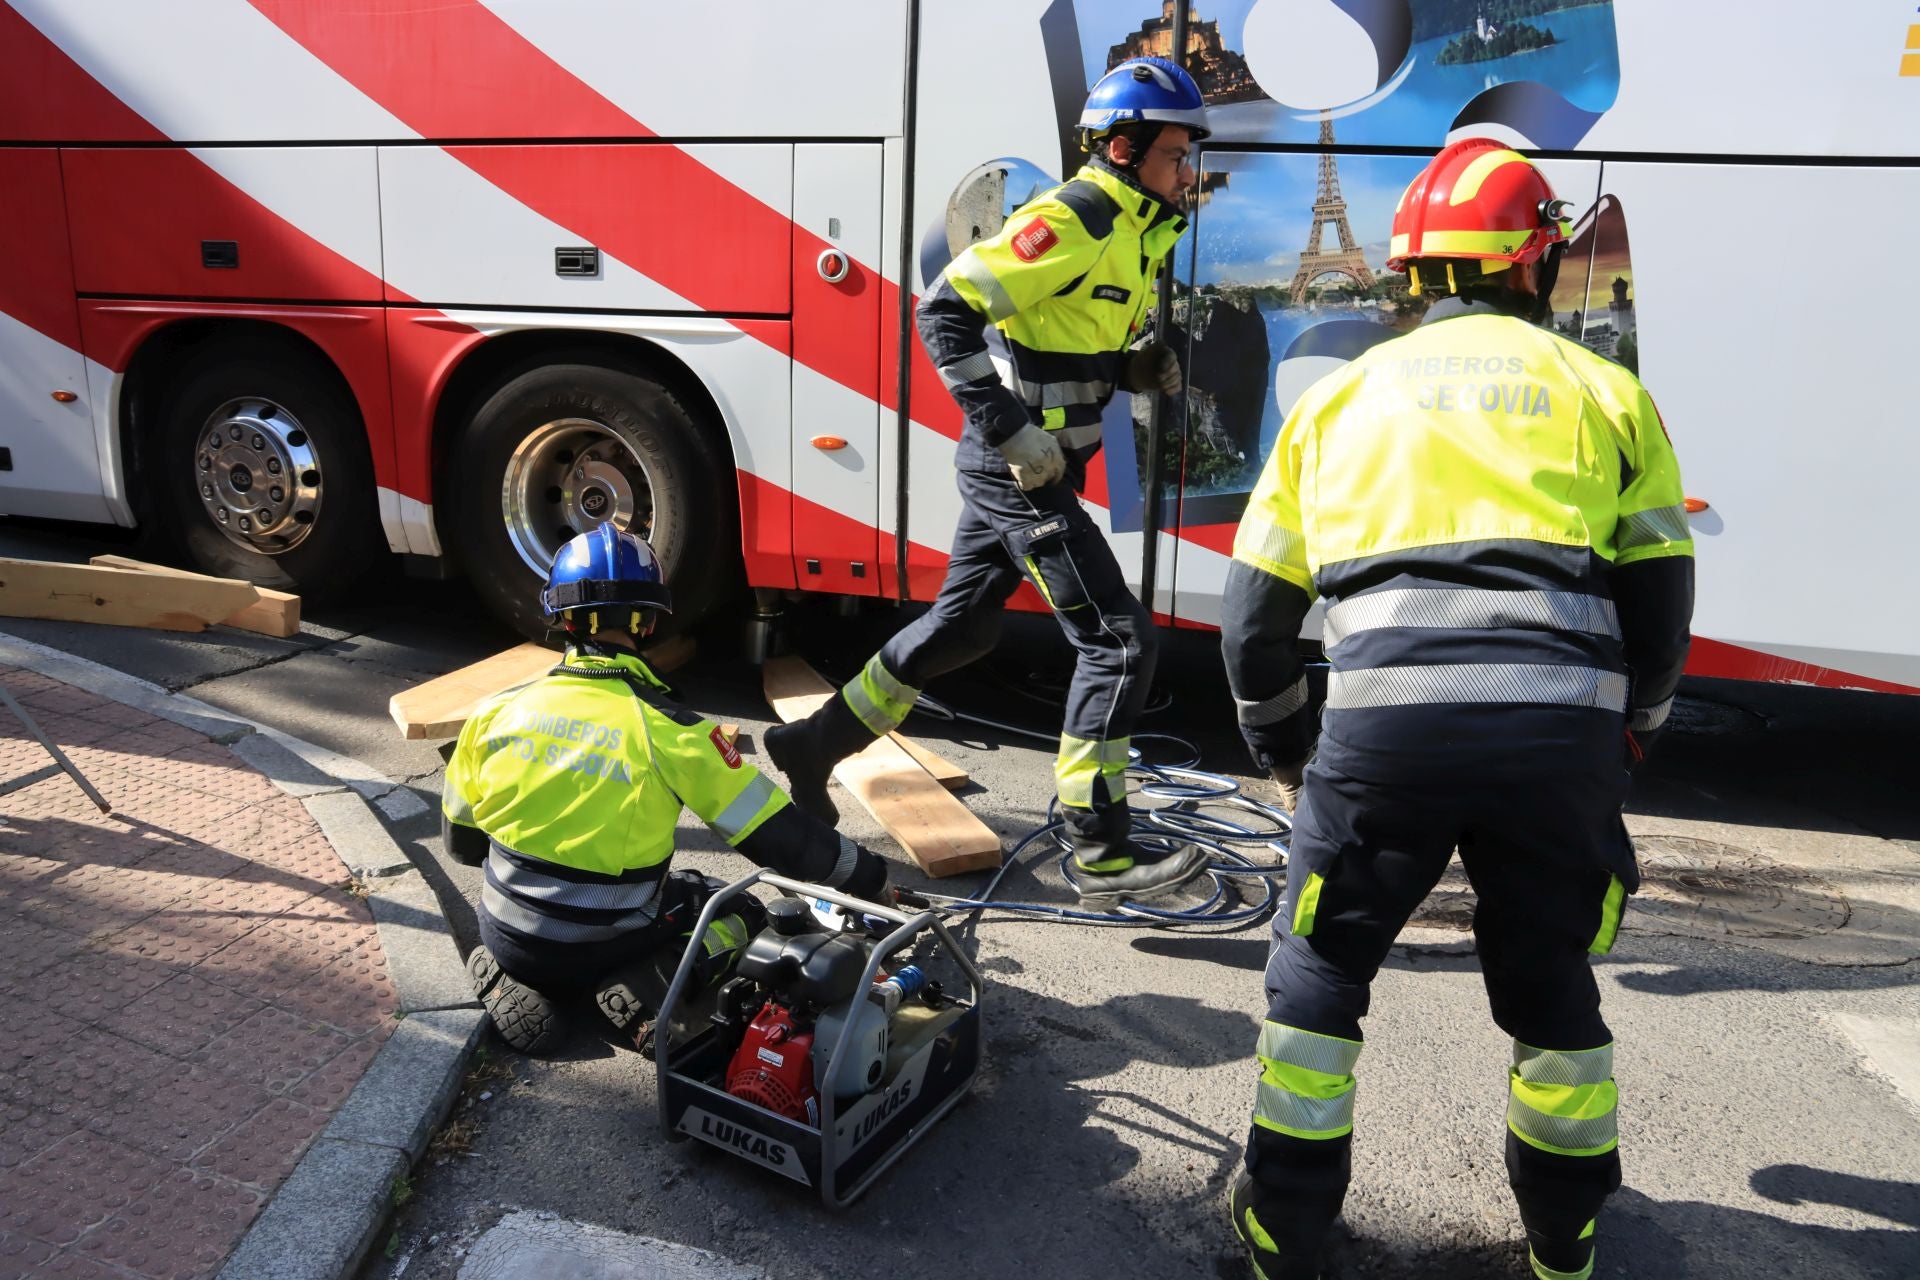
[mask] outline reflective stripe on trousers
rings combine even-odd
[[[887,670],[878,654],[869,660],[859,677],[844,687],[843,693],[848,706],[867,729],[878,737],[893,731],[907,717],[919,695],[919,690],[906,685]]]
[[[1107,780],[1107,798],[1116,801],[1125,795],[1124,777],[1130,758],[1130,738],[1105,741],[1083,739],[1062,733],[1055,767],[1058,794],[1062,804],[1084,809],[1093,808],[1095,779],[1105,776]]]
[[[1571,592],[1531,590],[1494,590],[1470,588],[1410,588],[1369,592],[1346,599],[1328,609],[1324,627],[1324,640],[1329,648],[1351,634],[1378,628],[1428,628],[1473,629],[1531,628],[1592,633],[1619,639],[1621,635],[1615,603],[1608,598]]]
[[[1360,1042],[1318,1034],[1267,1020],[1261,1030],[1257,1051],[1262,1068],[1254,1116],[1257,1125],[1298,1138],[1317,1140],[1338,1138],[1351,1132],[1355,1083],[1352,1072],[1363,1046]]]
[[[1581,1051],[1554,1051],[1534,1048],[1514,1041],[1514,1064],[1509,1072],[1510,1094],[1507,1125],[1519,1139],[1538,1149],[1564,1156],[1602,1155],[1617,1148],[1617,1090],[1612,1077],[1612,1045]]]
[[[1452,664],[1334,670],[1329,675],[1327,707],[1332,710],[1447,703],[1502,703],[1582,706],[1624,712],[1627,698],[1627,677],[1621,673],[1569,665],[1509,664]]]

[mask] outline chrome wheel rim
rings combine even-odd
[[[509,458],[502,486],[502,509],[508,536],[518,555],[531,570],[544,577],[561,547],[571,538],[605,522],[643,537],[650,536],[653,518],[653,487],[649,471],[631,445],[607,425],[590,419],[569,418],[546,422],[529,433]]]
[[[191,461],[195,489],[212,524],[231,541],[245,549],[272,557],[294,549],[311,536],[323,503],[324,479],[321,461],[304,426],[287,408],[265,397],[243,396],[224,403],[209,416],[197,436]]]

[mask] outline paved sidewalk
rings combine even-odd
[[[3,683],[115,808],[104,817],[0,703],[0,1277],[164,1277],[212,1275],[348,1096],[396,1024],[397,994],[368,904],[348,890],[349,871],[304,805],[226,747],[193,730],[28,670],[0,666]]]

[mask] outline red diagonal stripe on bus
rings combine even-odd
[[[655,137],[653,131],[588,85],[475,0],[447,0],[425,7],[408,0],[366,0],[347,7],[303,0],[248,0],[253,6],[343,77],[421,135],[434,139],[501,137]],[[734,269],[721,264],[741,252],[783,276],[792,263],[811,263],[829,244],[793,225],[787,211],[774,210],[677,147],[661,146],[648,164],[613,175],[614,189],[595,190],[592,201],[571,198],[558,170],[566,163],[553,151],[535,147],[452,147],[449,152],[501,190],[543,216],[576,231],[621,261],[698,306],[723,313],[730,308],[715,305],[716,276]],[[877,395],[870,353],[822,343],[808,352],[809,367],[866,397]],[[724,226],[729,240],[701,253],[684,252],[691,226]],[[810,272],[795,272],[794,289],[824,287]]]

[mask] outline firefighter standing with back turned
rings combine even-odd
[[[1106,905],[1168,893],[1205,870],[1205,851],[1188,845],[1156,861],[1131,839],[1125,784],[1130,735],[1148,693],[1157,649],[1151,614],[1130,593],[1112,551],[1077,499],[1088,461],[1100,447],[1102,410],[1116,390],[1178,392],[1182,381],[1174,352],[1160,341],[1136,346],[1161,264],[1188,225],[1177,209],[1194,180],[1188,147],[1208,135],[1204,102],[1194,81],[1171,60],[1145,57],[1121,63],[1095,84],[1080,120],[1080,138],[1093,157],[1073,179],[1021,207],[996,235],[966,248],[918,307],[918,328],[926,350],[968,419],[954,462],[964,503],[945,580],[931,611],[894,637],[841,692],[806,719],[767,732],[766,751],[788,780],[796,802],[829,821],[836,815],[826,785],[833,764],[901,724],[927,682],[989,653],[997,638],[1005,602],[1026,576],[1043,595],[1078,654],[1055,771],[1077,890],[1088,903]],[[998,326],[1010,351],[1012,378],[1003,383],[989,354],[982,328]]]
[[[721,881],[669,868],[681,807],[690,808],[733,849],[760,865],[869,900],[887,883],[885,862],[806,814],[743,757],[715,724],[680,708],[638,655],[638,645],[673,601],[657,560],[645,540],[606,523],[567,542],[552,566],[541,604],[570,641],[565,658],[544,679],[485,703],[465,724],[448,765],[443,794],[443,836],[458,861],[486,864],[477,946],[467,962],[476,992],[505,1040],[520,1052],[546,1054],[563,1041],[562,1003],[570,996],[591,996],[617,1031],[643,1048],[657,1005],[697,917]],[[711,985],[766,919],[757,900],[742,894],[709,927],[699,978]]]
[[[1629,776],[1665,720],[1688,649],[1694,566],[1677,461],[1651,399],[1632,373],[1541,327],[1565,239],[1561,203],[1532,162],[1495,142],[1471,138],[1445,148],[1406,191],[1395,213],[1389,267],[1408,272],[1413,293],[1441,295],[1416,331],[1374,347],[1305,392],[1285,422],[1236,534],[1223,629],[1227,670],[1247,743],[1291,799],[1312,746],[1305,679],[1293,645],[1315,592],[1327,599],[1324,639],[1331,669],[1319,747],[1299,795],[1284,908],[1274,922],[1255,1114],[1243,1173],[1230,1198],[1235,1228],[1265,1280],[1310,1279],[1349,1182],[1355,1075],[1371,981],[1398,933],[1458,850],[1478,898],[1473,929],[1494,1021],[1513,1038],[1504,1154],[1537,1278],[1579,1280],[1593,1274],[1597,1212],[1620,1181],[1612,1049],[1588,955],[1608,952],[1638,873],[1621,817]]]

